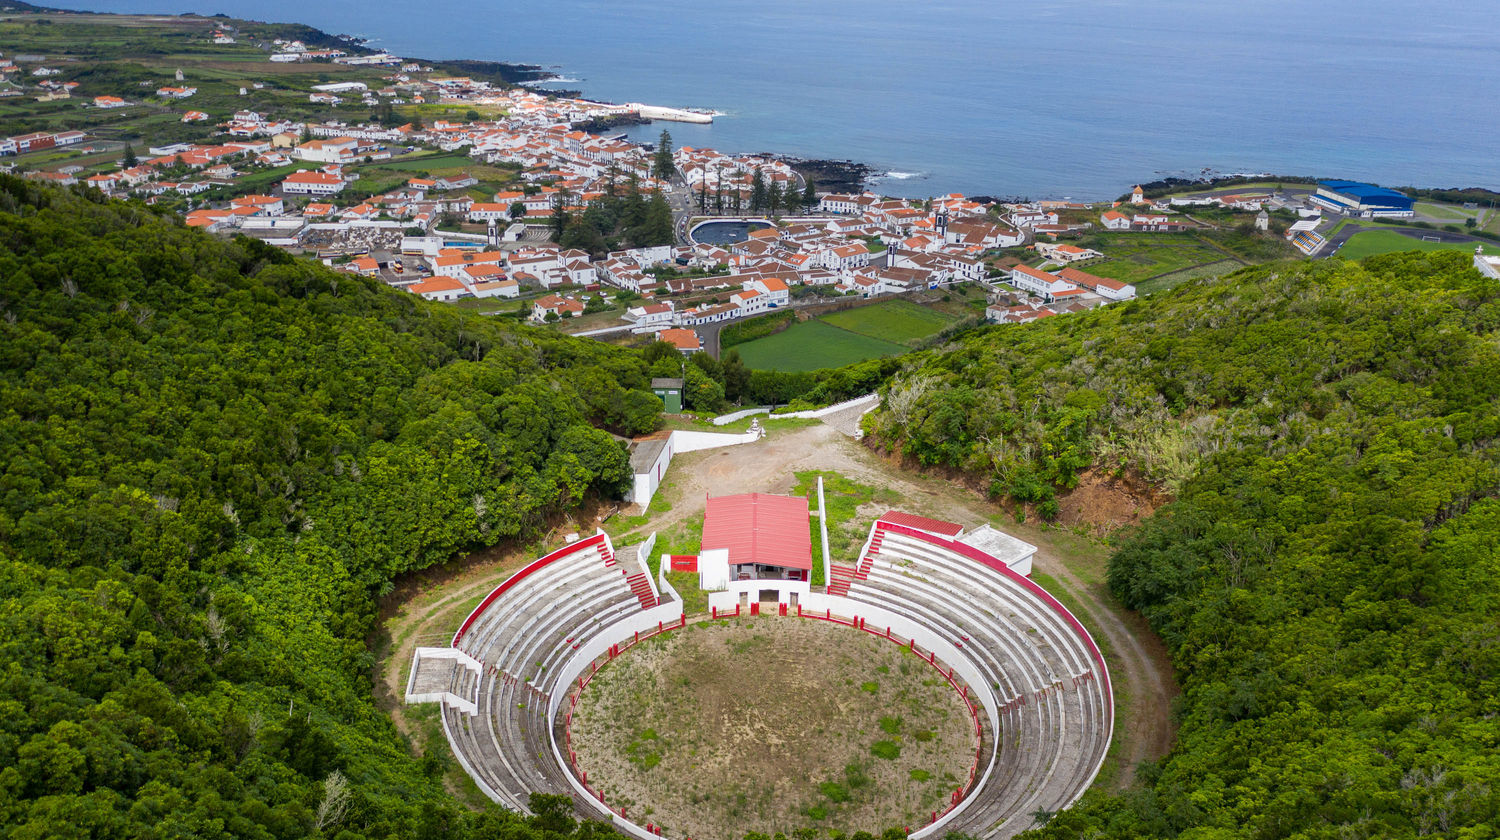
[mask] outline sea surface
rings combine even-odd
[[[1003,196],[1109,198],[1162,175],[1263,172],[1372,180],[1389,185],[1500,187],[1500,0],[1254,0],[930,0],[656,0],[510,0],[318,0],[51,0],[50,5],[109,12],[188,12],[306,23],[329,32],[370,38],[372,47],[407,56],[483,59],[541,64],[567,80],[558,84],[601,100],[716,109],[725,113],[711,126],[660,123],[631,131],[649,141],[667,126],[678,145],[859,160],[885,173],[873,186],[888,195],[923,196],[951,192]]]

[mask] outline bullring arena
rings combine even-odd
[[[922,666],[915,678],[946,687],[963,722],[950,757],[956,770],[940,772],[924,785],[944,785],[932,803],[897,826],[918,839],[956,831],[982,838],[1008,837],[1034,826],[1036,815],[1065,809],[1086,791],[1103,764],[1114,729],[1114,706],[1108,670],[1097,645],[1074,615],[1029,577],[1033,547],[986,526],[968,533],[955,524],[890,511],[874,521],[856,557],[830,559],[824,530],[820,587],[810,584],[808,500],[798,497],[747,494],[708,499],[702,550],[694,557],[653,555],[655,537],[618,550],[605,532],[575,540],[518,570],[486,595],[443,647],[418,648],[407,680],[406,701],[440,703],[442,726],[456,758],[486,796],[505,806],[526,813],[531,792],[571,795],[581,816],[610,820],[623,833],[638,836],[734,840],[748,831],[777,831],[790,825],[760,825],[753,813],[718,837],[684,831],[683,809],[661,800],[645,802],[618,768],[649,766],[603,762],[574,741],[575,715],[583,722],[592,684],[632,657],[648,654],[700,626],[742,624],[771,637],[800,620],[838,629],[832,641],[857,633]],[[818,733],[789,725],[785,738],[755,746],[794,766]],[[690,616],[667,574],[695,570],[708,607]],[[650,751],[659,735],[647,729],[620,739]],[[850,764],[876,796],[885,783]],[[881,831],[892,826],[823,824],[826,828]],[[921,755],[918,736],[907,741],[908,754]]]

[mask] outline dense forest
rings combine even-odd
[[[1169,492],[1175,499],[1123,539],[1110,561],[1109,585],[1126,606],[1141,611],[1168,644],[1182,690],[1178,744],[1164,760],[1143,769],[1141,784],[1118,797],[1097,791],[1035,832],[1038,837],[1325,838],[1494,837],[1500,829],[1500,460],[1500,286],[1476,273],[1463,253],[1434,252],[1260,267],[1092,313],[974,332],[942,352],[909,357],[868,422],[881,444],[924,463],[964,469],[1033,514],[1056,515],[1057,499],[1087,471],[1132,476]]]
[[[365,279],[336,273],[250,240],[217,241],[146,208],[52,190],[0,175],[0,708],[0,825],[14,838],[247,837],[552,838],[576,831],[553,802],[539,819],[462,811],[442,789],[440,758],[416,759],[372,698],[370,636],[378,598],[397,575],[497,541],[534,537],[551,519],[592,499],[618,495],[629,478],[625,448],[612,436],[653,430],[661,422],[643,354],[429,304]],[[609,830],[585,825],[581,838]]]

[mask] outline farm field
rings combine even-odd
[[[935,310],[902,300],[894,300],[823,315],[818,320],[861,335],[896,343],[908,345],[937,333],[957,320]]]
[[[1138,296],[1144,296],[1169,290],[1187,281],[1204,277],[1218,277],[1244,267],[1242,263],[1231,259],[1225,259],[1217,262],[1198,265],[1163,275],[1159,275],[1135,285]]]
[[[818,320],[799,322],[783,332],[735,346],[745,365],[750,368],[796,372],[838,367],[874,358],[900,354],[909,349],[904,345],[852,332]]]
[[[1193,238],[1179,234],[1147,235],[1101,236],[1102,242],[1088,244],[1107,254],[1107,259],[1079,266],[1083,271],[1129,283],[1138,283],[1151,277],[1220,261],[1226,257],[1223,253]]]
[[[731,839],[751,831],[792,833],[800,828],[867,831],[878,836],[888,828],[922,824],[965,776],[977,747],[968,712],[953,688],[924,661],[882,638],[815,619],[764,617],[700,623],[644,642],[601,670],[583,692],[573,719],[571,745],[577,750],[579,766],[613,806],[624,806],[631,817],[659,825],[672,836]]]
[[[1444,250],[1458,250],[1472,253],[1476,244],[1470,242],[1450,243],[1431,242],[1405,236],[1393,231],[1372,230],[1356,234],[1349,239],[1338,252],[1339,256],[1352,260],[1393,252],[1413,250],[1425,251]],[[1500,246],[1492,243],[1484,245],[1485,254],[1500,254]]]

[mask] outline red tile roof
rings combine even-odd
[[[890,511],[880,517],[880,521],[906,526],[952,538],[959,536],[964,530],[960,524],[925,517],[898,511]]]
[[[708,498],[701,546],[703,550],[728,549],[730,565],[752,563],[804,570],[811,570],[811,546],[808,504],[806,498],[754,493]]]

